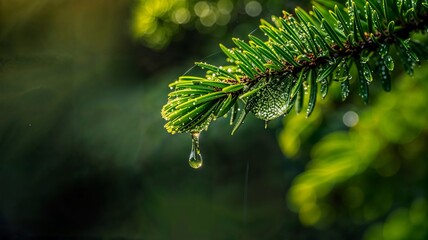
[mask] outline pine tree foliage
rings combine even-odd
[[[344,4],[323,0],[318,0],[309,12],[297,7],[293,15],[284,11],[282,17],[272,17],[272,23],[261,19],[260,29],[268,39],[261,39],[250,34],[248,42],[234,37],[234,47],[230,48],[220,44],[220,47],[226,56],[228,64],[224,66],[216,66],[203,62],[196,62],[197,67],[207,70],[205,76],[183,76],[169,85],[173,91],[169,93],[167,103],[162,110],[162,116],[167,122],[165,127],[169,133],[198,132],[207,129],[209,124],[217,118],[229,114],[234,133],[241,124],[249,112],[258,118],[267,121],[286,115],[294,108],[299,113],[305,105],[306,116],[310,115],[315,107],[318,93],[323,99],[327,95],[331,84],[340,84],[341,94],[343,101],[349,96],[350,84],[358,84],[358,93],[366,104],[368,102],[370,82],[380,81],[385,91],[391,91],[391,72],[396,64],[401,63],[408,74],[412,75],[414,66],[424,60],[428,59],[428,49],[413,38],[411,34],[419,32],[426,33],[428,29],[428,0],[349,0]],[[357,69],[358,76],[353,79],[349,72],[353,66]],[[397,60],[391,57],[391,47],[395,48],[398,55]]]

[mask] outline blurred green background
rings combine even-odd
[[[325,100],[319,100],[316,110],[310,118],[293,114],[286,118],[272,121],[266,131],[262,122],[251,116],[232,138],[226,118],[218,120],[201,137],[201,147],[205,165],[199,170],[190,169],[187,162],[191,143],[190,136],[183,134],[170,136],[163,128],[160,110],[170,90],[167,85],[189,69],[191,74],[199,74],[192,62],[202,60],[221,65],[225,58],[219,51],[218,42],[231,46],[231,36],[245,39],[249,33],[260,34],[256,29],[260,18],[269,19],[271,15],[280,15],[283,9],[291,11],[298,5],[309,10],[309,1],[179,0],[158,1],[154,0],[0,0],[0,239],[7,239],[242,239],[428,239],[427,165],[428,147],[428,85],[426,64],[416,69],[414,77],[402,75],[399,65],[393,74],[393,89],[391,93],[382,93],[378,82],[372,83],[370,104],[365,106],[354,91],[352,98],[342,102],[334,89]]]

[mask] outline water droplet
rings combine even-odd
[[[342,101],[344,101],[348,96],[350,92],[349,85],[349,81],[348,79],[344,81],[341,84],[341,89]]]
[[[324,100],[328,92],[328,81],[324,80],[321,83],[321,89],[320,89],[322,96],[322,97]]]
[[[366,63],[371,59],[367,56],[361,56],[360,62],[362,63]]]
[[[382,44],[379,49],[379,53],[381,57],[384,57],[388,52],[388,46],[386,44]]]
[[[203,163],[202,154],[201,156],[199,142],[200,133],[198,132],[194,132],[192,134],[191,132],[192,142],[191,152],[189,158],[189,164],[192,168],[197,169],[201,167]]]
[[[371,82],[373,79],[371,71],[371,69],[370,69],[368,64],[362,64],[362,66],[363,70],[362,68],[364,78],[369,82]]]
[[[383,60],[389,71],[393,71],[394,67],[394,62],[391,56],[390,55],[386,55],[384,59]]]

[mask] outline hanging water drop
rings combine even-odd
[[[189,158],[189,164],[192,168],[197,169],[201,167],[203,163],[202,154],[201,156],[199,142],[200,133],[198,132],[194,132],[192,133],[191,134],[192,141],[191,152]]]

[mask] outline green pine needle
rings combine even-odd
[[[355,64],[358,74],[357,82],[360,96],[366,104],[369,98],[369,82],[380,81],[385,91],[390,91],[391,87],[390,72],[399,61],[408,74],[412,74],[415,65],[428,58],[428,49],[411,37],[414,32],[426,33],[428,28],[428,4],[426,0],[348,0],[345,5],[325,0],[319,0],[314,3],[313,11],[308,12],[300,8],[296,9],[294,15],[286,12],[280,17],[272,17],[272,24],[262,19],[260,29],[266,36],[266,40],[250,35],[248,42],[234,38],[234,47],[230,48],[220,45],[230,65],[226,66],[216,66],[206,63],[195,63],[199,67],[207,70],[206,76],[183,76],[169,86],[173,90],[168,96],[168,101],[162,110],[162,116],[167,122],[165,127],[169,133],[196,132],[206,130],[211,122],[231,112],[230,124],[235,124],[232,133],[236,131],[243,122],[248,112],[265,121],[287,115],[293,107],[300,113],[303,105],[308,106],[306,112],[308,117],[314,109],[319,91],[324,99],[333,80],[341,83],[342,99],[345,100],[349,94],[350,84],[349,69]],[[394,45],[399,55],[398,59],[393,59],[388,50]],[[304,91],[308,91],[308,99],[304,99]],[[243,106],[241,112],[239,105]]]

